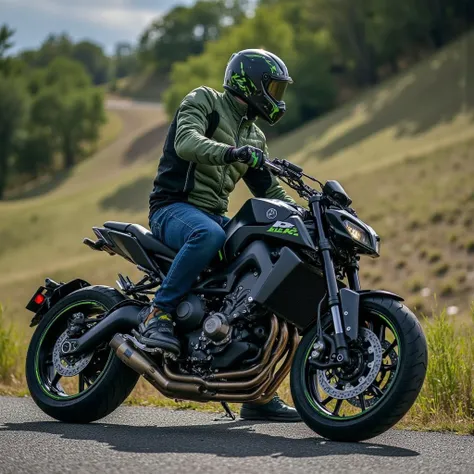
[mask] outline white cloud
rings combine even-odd
[[[154,10],[141,9],[121,8],[116,7],[112,8],[95,7],[85,8],[74,6],[73,9],[74,13],[78,17],[93,23],[98,24],[113,30],[117,30],[126,33],[135,33],[140,31],[158,16],[159,12]]]
[[[82,0],[80,4],[72,4],[67,0],[0,0],[0,4],[8,4],[26,8],[30,11],[34,10],[43,12],[59,18],[74,18],[79,19],[102,26],[110,30],[122,32],[125,34],[136,34],[139,32],[161,13],[161,9],[157,8],[146,8],[138,6],[136,1],[128,0]]]

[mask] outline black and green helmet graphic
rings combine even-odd
[[[233,54],[228,63],[225,74],[224,88],[244,100],[255,112],[259,116],[272,125],[278,122],[286,111],[286,105],[283,99],[287,85],[293,82],[283,61],[272,53],[258,49],[248,49]]]

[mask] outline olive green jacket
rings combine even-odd
[[[253,121],[246,118],[247,106],[239,102],[228,92],[221,93],[204,86],[194,90],[184,98],[170,127],[160,162],[153,192],[150,197],[150,214],[160,207],[173,202],[188,202],[210,213],[222,215],[228,210],[229,195],[234,189],[237,182],[242,178],[255,196],[278,199],[294,202],[286,193],[277,180],[267,169],[257,170],[240,163],[227,164],[224,159],[228,148],[249,145],[262,149],[268,156],[265,136]],[[211,122],[217,117],[211,137],[207,137]]]

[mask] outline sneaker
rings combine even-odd
[[[142,322],[139,326],[139,334],[140,332],[139,342],[140,342],[148,347],[161,349],[166,352],[170,352],[176,355],[180,355],[180,343],[178,339],[174,334],[174,327],[172,317],[167,313],[151,305],[145,307],[142,311]],[[151,313],[155,313],[150,317],[149,317]]]
[[[301,418],[296,409],[288,406],[276,393],[272,400],[265,404],[246,403],[242,404],[240,415],[241,419],[252,420],[270,421],[281,422],[302,422]]]

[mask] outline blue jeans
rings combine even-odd
[[[163,310],[170,313],[174,312],[181,299],[188,293],[198,276],[217,254],[224,244],[226,235],[223,226],[229,221],[227,217],[207,213],[190,204],[184,203],[174,203],[157,210],[150,219],[150,225],[153,235],[168,246],[178,252],[165,279],[156,293],[153,301],[154,305]]]

